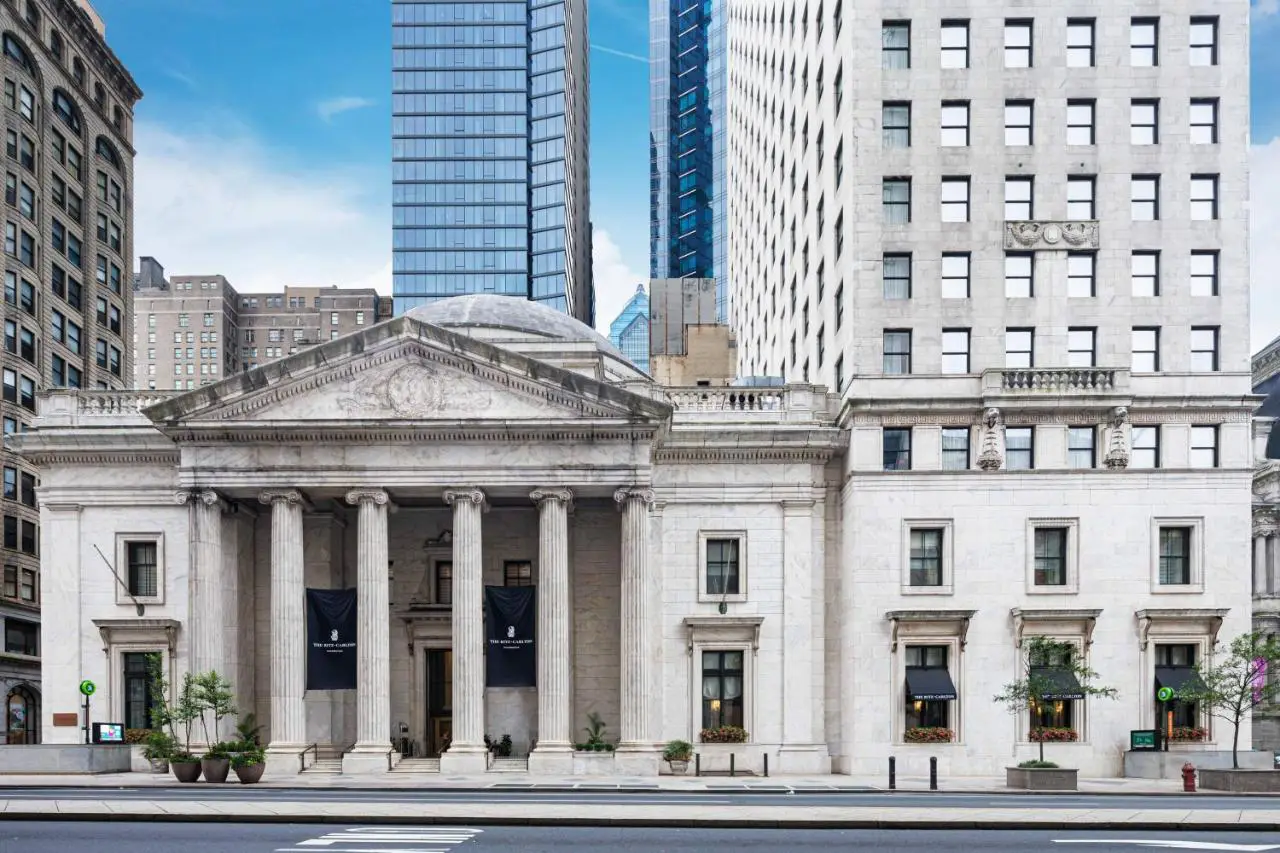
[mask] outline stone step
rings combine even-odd
[[[317,760],[303,772],[319,775],[340,775],[342,772],[342,762],[341,758],[326,758]]]
[[[402,758],[395,766],[392,772],[401,773],[440,773],[440,760],[437,758]]]
[[[495,758],[489,768],[490,772],[523,773],[528,773],[528,758]]]

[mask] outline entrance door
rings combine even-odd
[[[437,757],[450,745],[452,733],[452,694],[453,664],[452,651],[447,649],[427,649],[426,654],[426,714],[426,756]]]

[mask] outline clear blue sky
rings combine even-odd
[[[156,255],[173,273],[225,272],[242,291],[294,283],[387,284],[390,270],[389,179],[390,3],[385,0],[93,0],[107,24],[108,40],[146,92],[137,112],[137,253]],[[598,325],[605,328],[648,270],[648,157],[647,0],[591,0],[592,214],[597,233]],[[1275,185],[1261,191],[1257,181],[1280,181],[1280,131],[1280,0],[1254,0],[1253,139],[1255,146],[1254,222],[1280,223],[1262,203],[1280,195]],[[1280,333],[1280,298],[1254,310]]]

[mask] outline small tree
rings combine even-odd
[[[1115,688],[1096,685],[1098,674],[1091,669],[1077,653],[1075,645],[1043,636],[1033,636],[1023,640],[1020,660],[1021,678],[1005,685],[1001,693],[993,697],[994,701],[1003,704],[1015,715],[1023,713],[1048,701],[1062,689],[1061,676],[1072,675],[1078,683],[1080,693],[1087,697],[1115,698],[1117,694]],[[1044,762],[1044,737],[1038,740],[1040,763]]]
[[[213,752],[221,739],[221,720],[237,714],[229,681],[215,671],[198,674],[194,679],[196,700],[200,707],[199,717],[208,751]],[[213,736],[211,739],[208,718],[211,714],[213,718]]]
[[[180,754],[175,754],[175,758],[188,761],[192,760],[191,749],[191,732],[196,720],[202,716],[202,707],[196,680],[192,673],[187,672],[175,699],[167,711],[172,727],[181,726],[183,731],[182,750]]]
[[[1280,691],[1280,682],[1267,683],[1267,668],[1280,662],[1280,643],[1260,632],[1255,631],[1238,636],[1231,641],[1228,652],[1213,664],[1202,661],[1195,666],[1201,683],[1185,685],[1179,692],[1179,699],[1197,703],[1211,714],[1233,724],[1232,757],[1234,769],[1239,769],[1238,748],[1240,726],[1246,714],[1259,705],[1274,699]]]

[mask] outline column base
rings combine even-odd
[[[363,775],[386,774],[394,763],[395,756],[391,755],[391,764],[387,758],[392,751],[390,744],[382,745],[358,745],[342,756],[342,775]]]
[[[473,775],[478,775],[486,773],[488,768],[488,753],[482,745],[471,747],[461,747],[452,746],[440,756],[440,774]]]
[[[265,752],[266,763],[264,773],[269,778],[291,777],[299,775],[302,771],[300,754],[305,745],[283,744],[273,744],[268,746]]]
[[[780,748],[777,757],[777,772],[785,774],[804,775],[827,775],[831,773],[832,762],[826,744],[804,744],[802,745],[785,745]]]
[[[655,744],[635,742],[622,742],[615,752],[615,768],[618,775],[629,776],[659,776],[661,768],[661,748]]]
[[[529,755],[528,764],[528,770],[531,775],[574,775],[574,754],[570,743],[545,745],[540,743]]]

